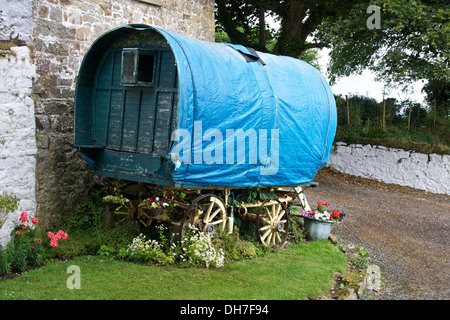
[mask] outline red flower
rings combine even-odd
[[[327,202],[326,201],[325,206],[330,206],[330,204],[331,203]]]
[[[319,201],[316,203],[320,206],[323,206],[323,203],[320,201]]]
[[[48,231],[47,236],[51,238],[50,243],[49,245],[53,247],[57,247],[58,245],[58,240],[61,239],[67,239],[68,235],[68,234],[61,230],[59,230],[56,234],[56,235],[51,232],[49,232]]]
[[[25,223],[27,220],[28,216],[27,212],[22,212],[21,215],[22,216],[18,219],[23,223]]]
[[[340,215],[339,211],[335,210],[332,212],[332,216],[335,217],[339,217]]]
[[[39,220],[36,218],[34,218],[30,221],[34,224],[38,223]]]

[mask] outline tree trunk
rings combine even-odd
[[[265,47],[266,46],[265,39],[265,9],[261,7],[259,9],[259,44],[261,47]]]
[[[434,125],[436,125],[436,120],[437,106],[436,97],[434,100]]]
[[[347,124],[350,125],[349,109],[349,104],[348,95],[344,96],[346,97],[346,101],[347,115]]]
[[[410,129],[411,115],[412,103],[411,101],[409,105],[409,109],[408,124],[408,130]]]

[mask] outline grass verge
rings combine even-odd
[[[276,251],[261,258],[230,263],[219,269],[187,268],[150,266],[120,261],[99,256],[81,256],[62,262],[55,261],[40,268],[28,271],[13,279],[0,281],[0,300],[119,300],[235,300],[247,299],[268,300],[301,300],[328,293],[332,285],[335,272],[343,272],[347,266],[345,255],[329,241],[324,240],[296,245],[291,248]],[[67,280],[72,274],[66,272],[71,265],[79,266],[80,273],[80,289],[68,289]]]

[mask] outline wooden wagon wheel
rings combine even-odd
[[[184,229],[189,223],[200,230],[200,231],[210,235],[214,234],[217,229],[224,230],[226,225],[226,210],[222,201],[214,195],[210,194],[206,194],[196,198],[186,210],[185,214],[180,223],[179,230],[179,240],[182,241]]]
[[[256,234],[258,239],[264,246],[277,249],[283,246],[288,236],[289,224],[288,212],[286,203],[285,203],[277,199],[271,201],[267,200],[263,202],[259,208],[256,218]]]
[[[118,218],[117,224],[118,224],[127,220],[136,220],[141,222],[145,226],[151,225],[152,219],[142,213],[142,208],[138,206],[142,199],[146,198],[150,195],[150,191],[143,185],[138,183],[132,183],[123,188],[122,193],[128,200],[123,206],[113,212]]]

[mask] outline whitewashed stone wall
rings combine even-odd
[[[356,144],[348,145],[342,142],[337,142],[336,149],[331,155],[329,163],[331,166],[339,171],[366,178],[378,180],[386,183],[402,185],[435,193],[446,194],[450,194],[450,155],[444,155],[432,154],[428,155],[400,149],[387,148],[382,146],[376,146]]]
[[[3,26],[8,27],[3,30],[0,30],[0,39],[4,39],[9,40],[11,35],[12,39],[13,38],[19,37],[20,40],[27,42],[31,41],[32,35],[32,7],[31,0],[0,0],[0,9],[3,13],[2,17],[3,21]]]
[[[32,85],[36,72],[36,68],[30,58],[30,49],[26,46],[10,48],[9,53],[0,58],[0,193],[14,193],[20,200],[20,207],[17,212],[7,213],[5,221],[0,231],[0,246],[4,246],[9,240],[10,232],[19,221],[20,211],[27,211],[31,217],[35,215],[36,209],[35,184],[36,156],[37,151],[35,133],[34,102],[31,98]]]

